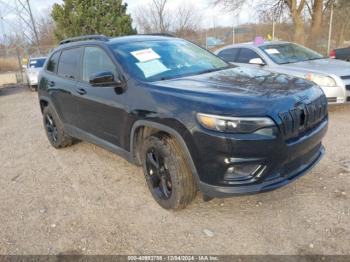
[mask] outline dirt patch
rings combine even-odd
[[[148,190],[141,170],[119,157],[96,146],[83,142],[62,150],[56,150],[49,145],[44,132],[36,93],[24,90],[0,96],[0,254],[63,254],[67,253],[88,254],[272,254],[350,254],[350,116],[350,106],[331,108],[329,130],[325,141],[326,155],[313,171],[290,185],[270,193],[203,202],[200,194],[188,208],[179,212],[165,211],[156,204]]]

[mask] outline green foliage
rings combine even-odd
[[[58,41],[65,38],[89,34],[103,34],[107,36],[117,36],[135,34],[136,30],[132,26],[132,18],[126,13],[127,7],[127,3],[123,4],[121,0],[64,0],[62,4],[54,4],[51,15],[56,24],[55,35]]]

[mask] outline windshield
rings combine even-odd
[[[181,77],[189,75],[193,75],[228,68],[229,64],[207,51],[189,42],[178,39],[174,39],[170,40],[143,41],[112,46],[114,52],[118,58],[126,68],[130,74],[139,79],[145,81],[155,81]]]
[[[45,59],[43,58],[39,58],[41,59],[30,59],[28,65],[29,68],[39,68],[43,67],[44,63],[45,63]]]
[[[299,62],[318,59],[322,59],[323,57],[322,55],[314,51],[296,44],[290,43],[285,44],[269,45],[268,45],[260,47],[260,49],[264,51],[264,53],[272,59],[275,63],[280,64],[294,63]]]

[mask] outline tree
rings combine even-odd
[[[177,36],[184,37],[192,33],[200,26],[201,18],[195,6],[191,4],[184,4],[176,6],[171,10],[169,10],[169,0],[154,0],[148,5],[139,7],[136,12],[136,21],[139,28],[143,33],[165,33],[174,32]]]
[[[333,27],[338,29],[337,30],[333,30],[333,35],[335,36],[336,42],[336,46],[343,46],[345,38],[346,39],[350,39],[350,15],[349,17],[350,9],[350,1],[348,0],[338,0],[335,2],[334,13],[334,18]]]
[[[172,17],[170,13],[167,9],[168,0],[154,0],[147,6],[141,6],[137,9],[136,16],[136,21],[139,26],[144,33],[165,33],[170,31],[170,27],[172,23]]]
[[[321,35],[322,29],[322,23],[325,11],[334,0],[266,0],[264,1],[259,1],[259,5],[261,7],[261,12],[269,14],[274,20],[279,17],[283,16],[285,14],[291,19],[294,27],[294,32],[293,39],[295,42],[304,43],[305,39],[305,26],[304,11],[306,6],[309,14],[310,24],[310,33],[308,38],[307,38],[309,46],[314,46]],[[229,11],[235,10],[241,8],[243,4],[248,2],[250,0],[213,0],[213,5],[219,5]]]
[[[302,16],[305,5],[305,0],[266,0],[264,1],[259,1],[258,8],[261,13],[267,14],[275,20],[280,16],[282,16],[286,11],[291,18],[294,26],[294,34],[293,39],[295,42],[304,43],[304,21]],[[213,0],[213,5],[220,6],[228,11],[232,12],[239,10],[242,6],[248,2],[248,0]]]
[[[188,32],[192,32],[197,30],[200,25],[201,19],[201,17],[197,11],[194,5],[190,4],[183,4],[185,5],[178,6],[176,10],[174,10],[175,16],[173,24],[174,26],[173,30],[177,36],[184,37],[186,36]]]
[[[127,4],[123,4],[121,0],[63,0],[63,4],[54,4],[51,15],[56,25],[56,28],[54,32],[57,39],[59,40],[70,37],[88,34],[103,34],[107,36],[117,36],[135,34],[136,30],[132,26],[132,20],[130,15],[126,14]]]

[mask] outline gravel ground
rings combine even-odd
[[[324,159],[307,175],[285,187],[269,193],[203,202],[200,193],[188,208],[179,212],[165,211],[157,205],[148,190],[141,170],[119,157],[99,147],[83,142],[62,150],[56,150],[49,145],[44,132],[36,94],[21,88],[7,88],[0,90],[0,254],[197,254],[350,254],[350,106],[331,108],[329,130],[324,142],[327,151]]]

